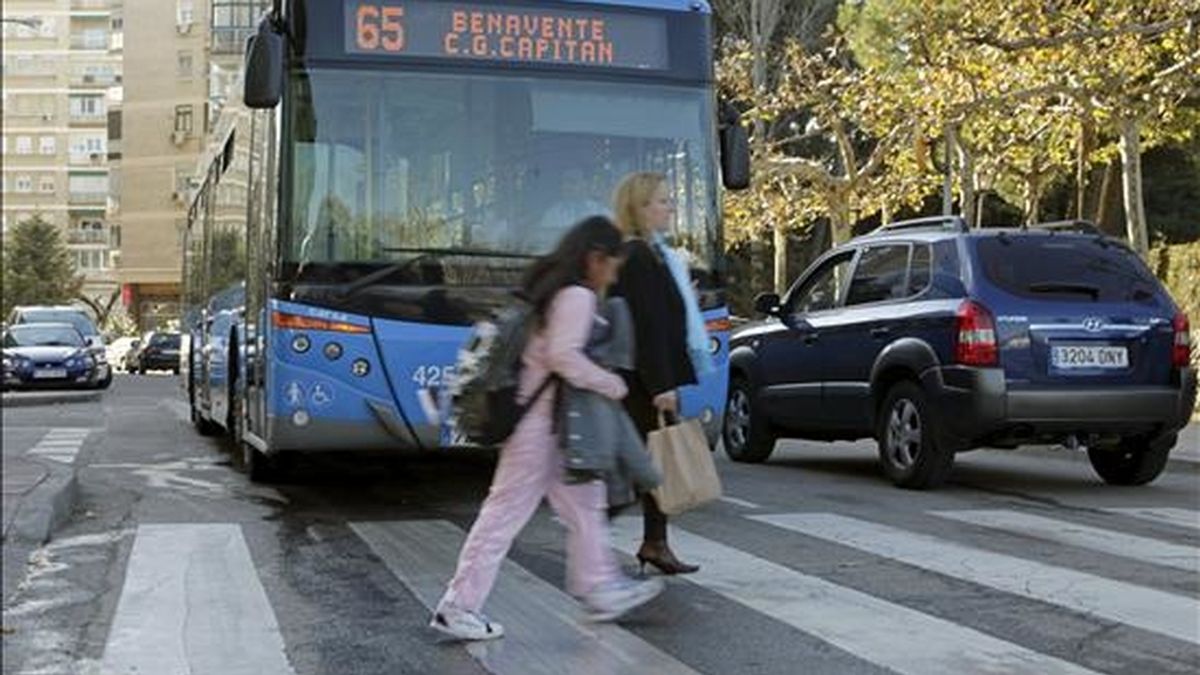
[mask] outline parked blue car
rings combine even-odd
[[[1081,222],[1055,223],[1019,229],[968,229],[959,218],[933,218],[891,224],[828,252],[806,271],[785,296],[759,295],[755,308],[769,318],[737,331],[731,341],[731,384],[723,435],[725,450],[735,461],[762,462],[782,437],[828,440],[877,439],[883,471],[898,487],[932,488],[947,479],[956,453],[975,448],[1054,443],[1085,446],[1094,469],[1108,484],[1144,484],[1159,476],[1196,400],[1196,374],[1190,363],[1189,321],[1140,258],[1124,244]]]
[[[95,387],[98,374],[97,364],[83,335],[72,324],[39,323],[10,326],[3,332],[3,389],[30,388]]]

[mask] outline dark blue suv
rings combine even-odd
[[[1196,374],[1189,364],[1189,322],[1144,263],[1127,246],[1080,222],[1046,224],[1025,229],[968,229],[959,218],[947,217],[895,223],[829,251],[808,269],[782,299],[773,294],[759,296],[755,308],[769,318],[736,331],[731,342],[731,384],[723,435],[726,452],[736,461],[761,462],[769,456],[778,437],[830,440],[877,439],[883,471],[900,487],[929,488],[945,481],[957,452],[985,446],[1011,448],[1024,444],[1061,443],[1086,446],[1093,467],[1108,484],[1147,484],[1163,470],[1179,429],[1187,423],[1196,397]]]

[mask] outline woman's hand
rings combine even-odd
[[[659,394],[653,398],[653,405],[660,413],[678,416],[679,402],[677,390],[670,390]]]

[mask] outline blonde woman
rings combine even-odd
[[[629,393],[625,401],[627,410],[644,437],[658,425],[659,413],[676,416],[679,411],[678,388],[697,382],[697,375],[711,368],[698,301],[691,285],[686,265],[664,240],[676,212],[665,175],[655,173],[634,173],[623,178],[614,195],[614,215],[626,239],[624,246],[625,261],[613,293],[626,299],[632,314],[636,339],[635,371],[626,375]],[[648,564],[669,575],[696,572],[699,567],[681,562],[670,549],[667,539],[667,518],[649,494],[643,497],[644,536],[637,558],[643,569]]]

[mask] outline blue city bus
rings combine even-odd
[[[730,106],[718,104],[714,80],[711,9],[699,0],[548,1],[290,0],[273,6],[247,45],[242,89],[214,111],[214,139],[198,173],[184,244],[185,345],[182,367],[194,424],[202,434],[229,433],[255,480],[268,480],[291,453],[308,451],[445,448],[457,443],[446,431],[446,393],[457,355],[474,325],[508,303],[524,269],[580,217],[606,209],[619,178],[631,171],[660,171],[668,177],[678,209],[673,241],[690,258],[719,371],[683,392],[683,410],[717,438],[726,396],[728,312],[722,287],[720,188],[744,188],[749,180],[745,134]]]

